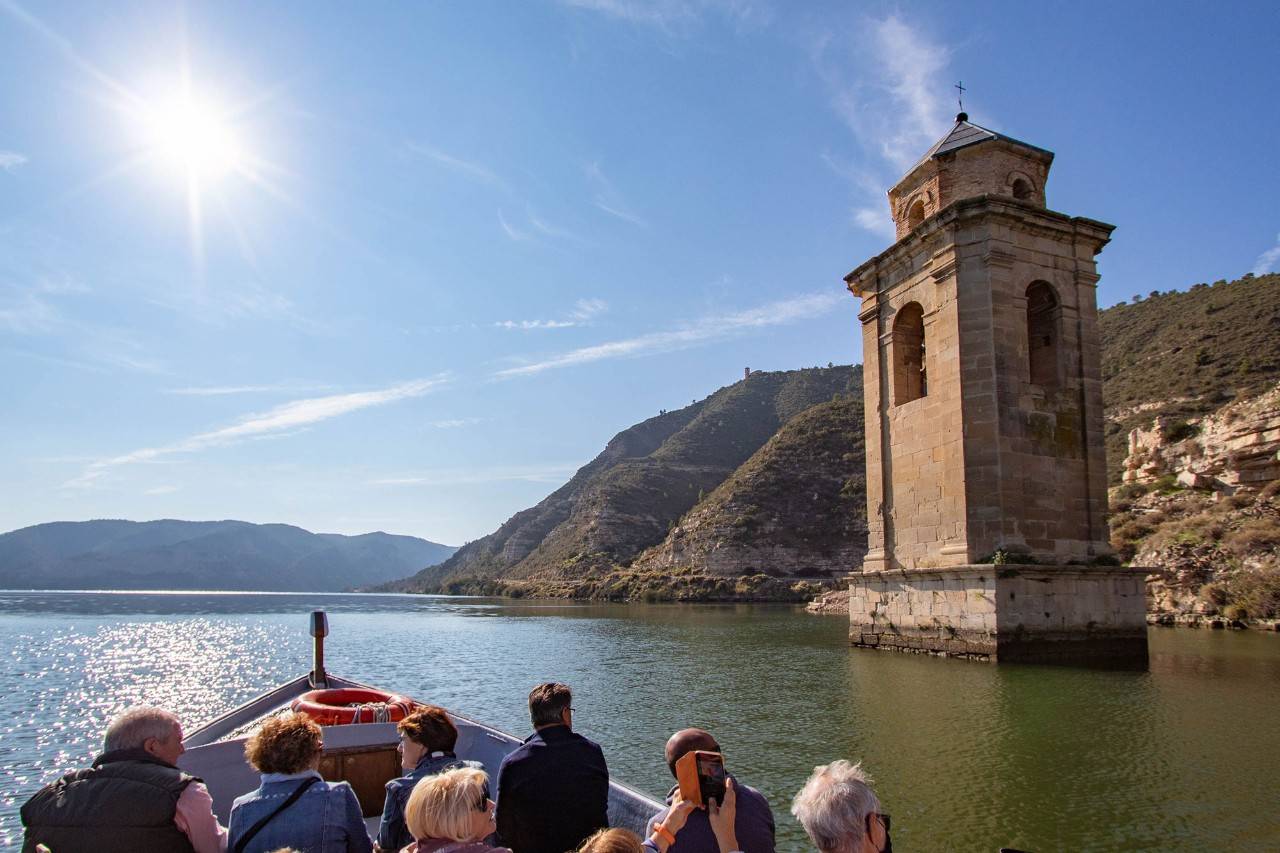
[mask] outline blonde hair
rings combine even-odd
[[[458,841],[472,840],[472,818],[488,778],[484,771],[473,768],[460,768],[424,778],[418,782],[411,793],[405,809],[406,824],[416,841],[431,838]]]
[[[606,828],[598,831],[584,842],[576,853],[645,853],[645,849],[639,837],[631,831],[621,828]]]

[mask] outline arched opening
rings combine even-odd
[[[907,219],[909,229],[913,229],[923,222],[925,215],[924,205],[922,200],[917,199],[910,206],[908,210]]]
[[[1058,364],[1060,303],[1052,286],[1043,281],[1036,281],[1029,285],[1026,291],[1029,374],[1031,383],[1046,388],[1056,388],[1058,384]]]
[[[919,303],[911,302],[899,309],[894,319],[892,338],[893,384],[893,400],[895,405],[900,405],[927,395],[926,356],[923,310]]]
[[[1034,194],[1034,190],[1030,182],[1023,178],[1019,177],[1013,181],[1011,190],[1014,198],[1023,201],[1028,201],[1032,200]]]

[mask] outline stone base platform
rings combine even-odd
[[[1145,670],[1148,664],[1144,570],[1124,567],[1009,565],[969,565],[946,568],[856,572],[850,575],[850,641],[853,646],[1003,662],[1018,662]]]

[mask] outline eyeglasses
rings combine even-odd
[[[487,779],[483,784],[479,800],[476,806],[476,811],[488,812],[488,805],[491,795],[490,787]]]
[[[866,832],[869,839],[873,837],[872,829],[873,825],[872,822],[873,818],[878,819],[882,825],[885,837],[884,843],[880,846],[879,850],[883,853],[891,853],[892,849],[892,843],[889,836],[891,824],[891,818],[889,814],[879,813],[869,813],[866,818]]]

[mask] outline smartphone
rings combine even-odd
[[[695,750],[687,753],[676,761],[676,773],[682,799],[695,803],[700,807],[706,808],[708,799],[714,799],[719,803],[723,803],[726,789],[726,778],[722,754],[717,752]]]

